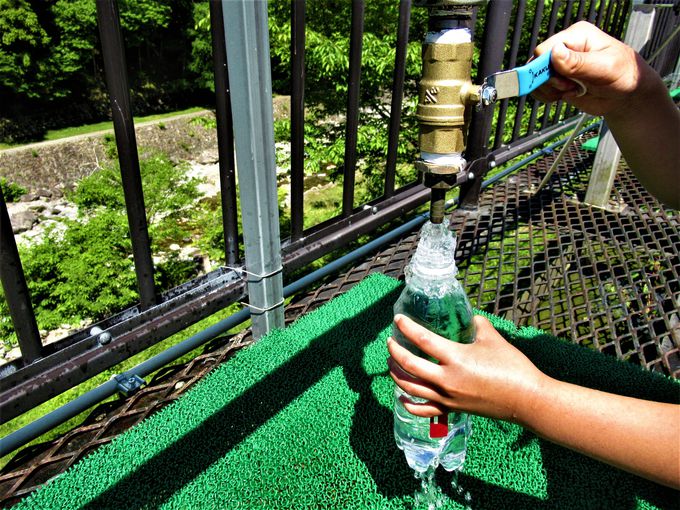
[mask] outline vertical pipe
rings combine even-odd
[[[585,6],[586,0],[580,0],[576,17],[577,22],[578,21],[583,20],[584,10],[585,12]]]
[[[520,41],[522,33],[522,26],[524,22],[526,7],[526,0],[521,0],[517,6],[513,31],[513,36],[511,44],[509,61],[507,69],[511,69],[516,67]],[[495,136],[494,149],[498,148],[504,143],[503,134],[505,126],[505,122],[509,101],[508,99],[503,99],[500,108],[498,116],[497,128]]]
[[[534,24],[532,28],[532,34],[529,52],[529,56],[533,55],[533,52],[538,42],[538,37],[540,32],[545,2],[541,0],[536,3],[536,11],[534,19]],[[531,98],[531,110],[530,119],[527,131],[527,135],[532,134],[535,130],[538,111],[540,102],[533,98]],[[521,97],[520,99],[526,99]]]
[[[600,2],[599,6],[595,23],[595,25],[601,28],[602,28],[602,21],[604,17],[605,8],[608,3],[612,3],[605,0],[600,0]]]
[[[477,76],[487,76],[501,68],[504,55],[504,48],[510,21],[512,2],[493,1],[489,4],[487,8],[485,29]],[[485,157],[488,153],[488,144],[494,111],[490,108],[478,110],[474,109],[471,115],[466,154],[466,159],[471,162]],[[483,175],[475,175],[474,179],[467,181],[461,185],[459,199],[460,207],[473,208],[477,207]],[[486,169],[482,172],[486,174]]]
[[[0,278],[7,303],[22,354],[22,360],[24,364],[29,364],[42,356],[42,345],[37,324],[31,303],[30,294],[16,244],[4,196],[0,188]]]
[[[529,51],[528,57],[532,55],[537,43],[538,32],[542,16],[544,2],[542,1],[537,2],[533,22],[530,40]],[[527,98],[523,96],[518,99],[512,138],[513,141],[519,138],[523,116]],[[534,110],[533,108],[531,117],[535,119],[533,114]],[[526,134],[530,134],[531,130],[527,130]],[[534,100],[533,104],[535,108],[536,103]]]
[[[398,29],[396,45],[395,64],[392,92],[388,144],[384,194],[384,198],[393,197],[395,185],[396,164],[399,139],[399,133],[405,74],[410,18],[411,0],[401,0],[399,7]]]
[[[594,23],[597,14],[595,9],[596,5],[596,0],[591,0],[591,4],[590,2],[587,18],[587,19],[590,23]]]
[[[552,6],[549,20],[547,32],[545,37],[546,39],[554,35],[555,31],[558,13],[561,5],[561,0],[555,0]],[[550,113],[553,107],[553,103],[547,103],[545,107],[541,125],[541,130],[545,129],[548,125],[550,117]]]
[[[96,0],[97,12],[106,80],[110,97],[115,135],[130,233],[141,306],[144,310],[158,303],[154,282],[154,271],[150,246],[134,126],[131,110],[126,61],[117,5],[116,0]]]
[[[617,38],[621,38],[624,32],[624,28],[626,24],[629,4],[632,3],[626,0],[622,0],[617,4],[617,9],[615,15],[616,23],[613,29],[612,35]]]
[[[573,13],[573,8],[574,0],[568,0],[567,5],[565,11],[565,15],[564,20],[562,25],[565,29],[566,28],[572,24],[571,20]]]
[[[364,0],[352,0],[349,76],[345,144],[343,190],[342,217],[349,217],[353,211],[355,176],[357,155],[357,139],[359,115],[359,103],[361,68],[361,59],[363,39],[364,17],[365,4]]]
[[[613,11],[613,7],[616,1],[612,0],[607,0],[607,6],[605,14],[603,23],[600,27],[602,30],[609,34],[611,33],[610,24],[611,26],[611,18]]]
[[[303,231],[304,205],[303,201],[304,193],[304,102],[305,68],[305,0],[291,0],[291,43],[292,65],[291,88],[291,240],[295,241],[301,238]]]
[[[271,75],[270,71],[267,9],[267,3],[263,1],[241,0],[222,0],[228,63],[230,67],[231,95],[243,229],[246,268],[248,272],[248,292],[251,311],[253,337],[259,338],[273,329],[284,327],[281,263],[281,247],[279,226],[273,124]]]
[[[210,1],[210,17],[213,52],[214,80],[216,101],[217,140],[218,146],[222,217],[224,238],[225,260],[228,265],[235,265],[238,259],[238,237],[234,149],[233,128],[227,63],[222,6],[220,2]]]

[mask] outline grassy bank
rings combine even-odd
[[[48,130],[43,140],[37,140],[31,143],[38,143],[44,141],[49,141],[100,132],[102,131],[113,130],[113,125],[112,121],[104,121],[98,123],[60,129],[54,130]],[[187,109],[178,111],[141,117],[135,117],[135,123],[140,124],[146,122],[151,122],[173,117],[178,115],[194,113],[206,110],[200,107],[193,107]],[[0,143],[0,150],[30,145],[30,143],[13,144]]]

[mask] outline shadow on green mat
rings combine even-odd
[[[399,286],[386,293],[372,305],[313,339],[310,344],[209,417],[200,425],[89,502],[84,508],[157,508],[254,433],[273,416],[281,412],[334,369],[340,367],[350,389],[358,395],[353,414],[349,439],[352,450],[370,474],[377,491],[393,507],[407,506],[418,486],[401,453],[394,445],[391,410],[377,400],[373,385],[379,375],[384,380],[387,369],[378,375],[368,373],[362,364],[366,346],[386,337],[392,320],[392,306],[401,290]],[[639,499],[661,508],[677,508],[678,493],[632,476],[539,439],[514,425],[476,417],[475,426],[491,428],[510,441],[510,450],[523,451],[538,442],[546,485],[546,499],[490,482],[472,468],[461,474],[460,485],[471,494],[473,509],[529,508],[636,508]],[[504,336],[526,353],[541,369],[560,379],[601,389],[661,401],[680,402],[679,386],[673,382],[588,350],[558,340],[535,330],[519,330],[502,320],[495,323]],[[438,475],[439,484],[453,501],[465,506],[464,497],[450,489],[451,475],[442,471]],[[360,336],[347,332],[361,330]],[[649,441],[655,440],[651,430]]]
[[[349,387],[360,395],[355,411],[350,441],[356,454],[365,464],[382,494],[389,498],[400,497],[415,492],[417,485],[401,453],[394,445],[392,426],[392,413],[377,402],[370,387],[372,378],[362,368],[363,348],[378,336],[392,320],[392,307],[402,288],[398,288],[352,319],[366,325],[365,334],[360,338],[361,342],[339,342],[345,321],[315,340],[304,350],[213,415],[200,426],[138,469],[132,474],[101,494],[84,507],[91,510],[129,506],[130,501],[134,501],[134,507],[157,507],[197,476],[211,464],[221,458],[275,414],[281,411],[336,366],[342,366]],[[181,466],[172,477],[159,478],[157,474],[167,472],[167,466]],[[304,369],[304,385],[296,386],[289,384],[290,379],[300,379],[300,371]],[[224,429],[230,429],[230,434],[225,436]],[[243,409],[250,409],[249,414],[243,414]],[[196,452],[205,453],[197,457]]]

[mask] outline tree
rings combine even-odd
[[[27,0],[0,0],[0,89],[4,88],[31,98],[37,97],[49,91],[48,85],[49,75],[44,56],[48,53],[51,38],[41,25],[35,12]]]

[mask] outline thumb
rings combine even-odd
[[[581,52],[572,50],[566,47],[562,42],[557,42],[552,49],[551,62],[555,71],[563,77],[586,81],[592,81],[602,77],[602,70],[608,67],[607,57],[598,52]]]

